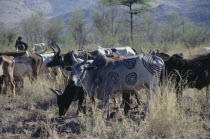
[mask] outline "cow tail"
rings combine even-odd
[[[135,53],[137,56],[138,52],[136,50],[136,48],[135,50],[132,46],[131,48]]]

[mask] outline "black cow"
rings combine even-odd
[[[59,90],[51,89],[51,88],[49,89],[57,95],[57,104],[59,108],[59,116],[64,116],[67,111],[69,107],[73,101],[78,101],[78,108],[77,113],[81,111],[84,113],[85,113],[86,109],[85,110],[85,106],[82,106],[83,102],[85,99],[85,93],[82,87],[74,86],[67,85],[64,91],[65,92],[63,92]]]
[[[210,83],[210,53],[204,53],[196,55],[193,56],[187,59],[188,58],[183,58],[183,54],[174,54],[176,55],[166,57],[167,54],[161,53],[156,53],[157,56],[162,57],[165,63],[166,71],[167,76],[168,76],[172,77],[175,81],[176,92],[177,98],[179,101],[182,96],[182,93],[183,89],[187,87],[191,88],[195,88],[199,90],[203,89],[203,88],[208,86]]]

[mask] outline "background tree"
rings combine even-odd
[[[79,46],[79,50],[85,43],[86,41],[86,35],[85,24],[86,24],[84,20],[84,17],[82,12],[77,10],[78,11],[76,11],[72,13],[71,14],[69,20],[70,18],[70,23],[69,28],[70,32],[75,44]]]
[[[27,43],[38,43],[43,42],[44,38],[44,20],[42,12],[38,12],[40,11],[36,12],[35,14],[31,14],[30,17],[26,18],[21,20],[20,27],[21,25],[21,31],[23,35],[26,39]]]
[[[16,28],[6,28],[4,24],[2,23],[0,23],[0,41],[1,45],[5,45],[9,46],[10,45],[14,42],[17,37],[19,33],[18,34],[18,30],[17,26]]]
[[[182,40],[186,46],[189,50],[189,51],[191,55],[190,48],[195,48],[195,47],[200,45],[203,44],[210,35],[210,31],[209,33],[207,29],[206,29],[196,25],[191,22],[190,23],[187,19],[183,19],[181,23],[182,27]]]
[[[113,4],[107,3],[109,4],[103,3],[99,3],[100,11],[96,11],[92,16],[93,24],[96,29],[99,32],[95,34],[99,34],[98,37],[98,38],[103,45],[112,46],[117,43],[118,39],[118,33],[120,29],[122,20],[120,14],[119,15],[119,10],[117,5],[112,3]]]
[[[53,19],[49,19],[47,25],[46,24],[47,30],[46,28],[45,36],[49,44],[50,43],[55,43],[59,40],[59,36],[64,28],[64,23],[63,21],[56,18],[51,18]]]
[[[147,15],[145,15],[140,19],[142,19],[138,28],[140,29],[138,30],[137,30],[142,37],[141,38],[143,37],[145,39],[142,41],[151,43],[151,45],[155,45],[159,40],[159,35],[160,37],[159,30],[160,32],[159,27],[159,25],[155,19],[151,16]]]
[[[130,40],[132,44],[133,42],[133,25],[134,27],[133,22],[133,16],[137,14],[143,14],[145,12],[150,10],[150,6],[149,2],[153,1],[151,0],[101,0],[102,2],[109,3],[119,3],[117,4],[125,6],[129,8],[129,12],[128,13],[130,17]],[[134,8],[133,9],[134,5],[138,5],[138,8]]]

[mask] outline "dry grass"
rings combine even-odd
[[[73,103],[63,119],[58,117],[58,109],[56,103],[56,97],[49,89],[50,87],[64,89],[65,86],[61,79],[54,81],[45,79],[40,77],[38,80],[32,83],[27,79],[25,79],[24,88],[17,92],[17,95],[14,99],[11,92],[8,92],[8,95],[0,95],[0,138],[49,138],[98,138],[142,138],[146,139],[153,138],[210,138],[210,102],[206,103],[205,89],[200,91],[193,89],[188,89],[184,91],[184,96],[180,105],[177,104],[173,84],[168,84],[162,88],[158,88],[152,93],[152,97],[150,103],[150,113],[146,115],[145,119],[142,119],[142,107],[130,110],[130,114],[127,118],[122,115],[123,111],[119,104],[115,105],[111,104],[111,111],[116,113],[114,118],[107,120],[103,110],[97,108],[87,99],[87,103],[88,111],[86,115],[81,113],[76,117],[76,111],[77,107],[76,103]],[[202,52],[202,47],[191,50],[194,53]],[[144,92],[141,92],[142,102],[146,101]],[[182,48],[183,52],[187,55],[187,49]],[[176,50],[169,52],[171,53],[181,52],[176,49]],[[132,103],[131,108],[135,107],[136,103]],[[162,90],[163,96],[159,95]],[[134,98],[130,99],[135,102]]]
[[[0,95],[0,119],[1,117],[0,126],[1,126],[0,133],[0,138],[45,138],[49,137],[54,138],[68,138],[66,137],[81,138],[83,137],[88,138],[201,138],[208,138],[209,136],[206,126],[208,126],[210,120],[209,118],[210,112],[202,107],[208,105],[205,103],[205,95],[204,91],[200,91],[189,89],[184,92],[184,97],[180,107],[177,103],[175,95],[173,85],[168,85],[163,88],[165,89],[158,88],[153,94],[150,103],[150,112],[143,121],[141,113],[141,107],[131,110],[129,117],[125,117],[121,114],[122,109],[116,112],[116,116],[110,120],[107,120],[103,110],[96,108],[89,100],[87,105],[90,110],[86,115],[80,113],[80,115],[76,117],[76,104],[73,104],[70,108],[65,117],[61,118],[58,117],[58,109],[56,103],[55,95],[49,91],[48,87],[52,87],[63,89],[64,85],[58,81],[50,81],[40,77],[38,80],[32,83],[27,78],[25,81],[25,87],[21,90],[19,92],[16,98],[11,97],[12,93],[8,95]],[[160,96],[160,90],[162,90],[164,96]],[[112,111],[115,111],[112,104]],[[144,94],[141,99],[144,100]]]

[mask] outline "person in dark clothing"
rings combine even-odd
[[[20,40],[22,40],[22,38],[20,35],[16,41],[15,47],[17,51],[26,51],[28,49],[28,45],[24,42]]]

